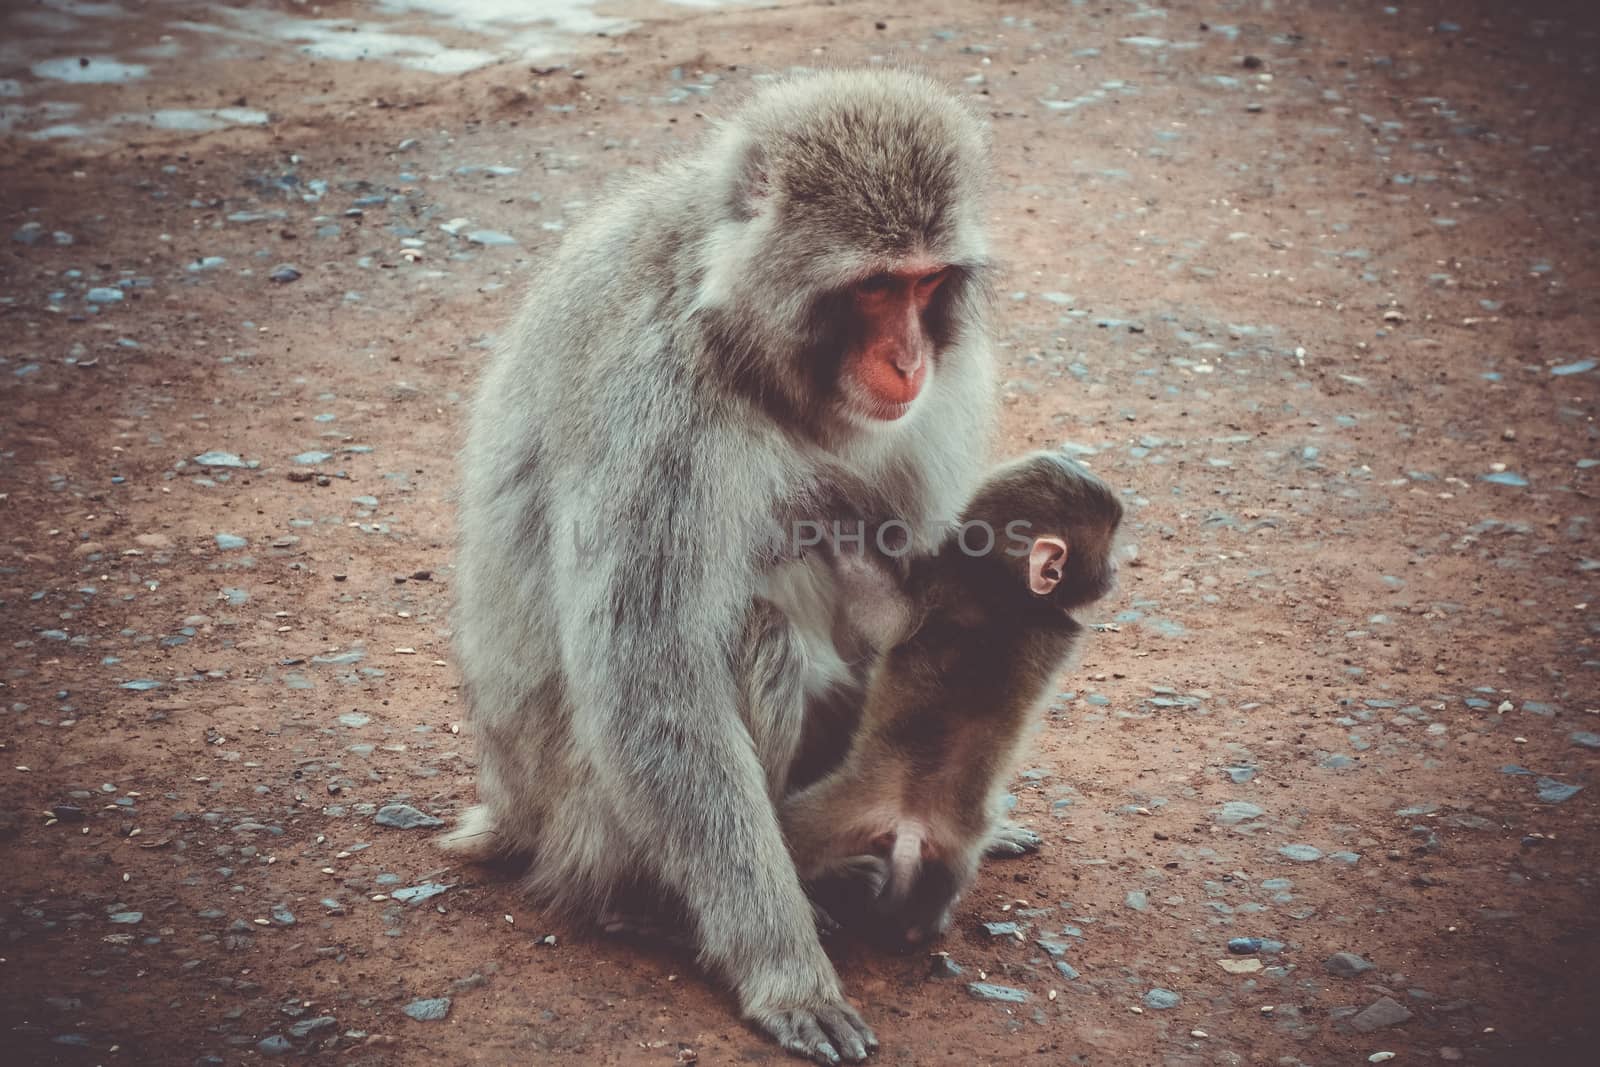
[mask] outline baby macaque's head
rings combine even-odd
[[[964,513],[962,530],[945,550],[987,555],[1004,563],[1032,595],[1046,598],[1066,611],[1100,600],[1115,588],[1117,568],[1114,555],[1114,539],[1124,511],[1113,489],[1087,469],[1058,452],[1040,451],[1007,463],[987,479]]]

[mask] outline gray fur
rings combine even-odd
[[[814,561],[770,551],[773,522],[881,509],[910,521],[920,550],[934,546],[981,472],[992,404],[980,198],[986,146],[977,120],[931,81],[910,73],[879,71],[801,76],[763,89],[698,152],[670,163],[598,206],[538,276],[520,316],[489,364],[471,414],[462,485],[455,630],[458,659],[479,744],[479,803],[441,843],[458,851],[528,856],[528,888],[543,902],[591,916],[628,889],[648,884],[683,903],[704,964],[731,982],[744,1014],[791,1050],[826,1062],[863,1057],[876,1041],[844,998],[781,834],[772,798],[782,793],[811,702],[839,678],[828,632],[796,599],[799,587],[826,609],[831,587]],[[828,375],[837,336],[826,294],[878,269],[925,256],[963,270],[924,394],[898,423],[867,426],[842,409]]]

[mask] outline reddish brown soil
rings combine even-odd
[[[965,973],[933,979],[928,958],[838,946],[846,986],[883,1038],[882,1063],[1332,1064],[1365,1062],[1588,1063],[1597,984],[1597,754],[1581,736],[1600,732],[1595,574],[1596,371],[1571,369],[1600,356],[1597,20],[1585,5],[1269,3],[935,3],[845,3],[706,11],[661,7],[625,37],[575,41],[567,64],[510,62],[447,78],[381,62],[313,62],[265,45],[210,58],[170,23],[217,17],[199,4],[140,5],[97,51],[118,54],[178,32],[186,57],[128,85],[51,88],[12,68],[28,97],[82,104],[78,118],[163,107],[254,106],[271,122],[207,134],[125,129],[110,141],[9,139],[1,205],[5,233],[38,221],[43,240],[0,244],[0,601],[6,646],[0,789],[0,1009],[7,1063],[255,1062],[280,1034],[294,1057],[363,1064],[782,1061],[681,952],[590,937],[541,917],[503,871],[446,865],[421,831],[374,826],[373,808],[399,799],[448,819],[473,798],[473,750],[450,661],[451,493],[464,398],[524,279],[609,177],[690,141],[760,73],[897,55],[975,93],[994,124],[994,246],[1006,264],[998,326],[1005,403],[1003,453],[1070,441],[1130,496],[1135,565],[1017,780],[1018,815],[1046,838],[1040,855],[989,865],[942,947]],[[1230,937],[1283,941],[1252,975],[1225,972]],[[516,237],[515,247],[476,247],[439,229],[454,217]],[[1351,1014],[1390,996],[1409,1020],[1363,1034]],[[966,983],[983,979],[1026,991],[1020,1005],[976,1000]],[[84,295],[127,277],[149,279],[98,311]],[[447,1020],[414,1022],[403,1005],[448,995]],[[452,888],[417,905],[387,895],[432,879]],[[1377,965],[1350,978],[1324,968],[1342,950]],[[196,464],[211,449],[259,464],[240,471]],[[1069,980],[1035,940],[1064,943]],[[990,936],[982,923],[1015,920],[1023,936]],[[1326,855],[1299,863],[1278,850],[1297,843]],[[1146,1006],[1154,988],[1179,994],[1176,1008]],[[289,1027],[322,1015],[337,1021],[296,1037]],[[1228,826],[1225,802],[1261,809]]]

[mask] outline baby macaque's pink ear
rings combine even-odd
[[[1042,596],[1050,594],[1064,577],[1064,568],[1069,552],[1067,543],[1063,539],[1047,536],[1034,538],[1029,555],[1029,588],[1034,594]]]

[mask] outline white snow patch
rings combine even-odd
[[[434,16],[440,21],[460,27],[481,29],[496,25],[516,25],[547,24],[559,32],[574,34],[605,32],[628,25],[624,20],[597,15],[592,11],[597,0],[377,0],[378,6],[386,12],[401,14],[425,14]]]
[[[21,126],[33,125],[41,122],[55,123],[75,115],[81,110],[81,105],[74,102],[52,101],[45,101],[32,105],[13,105],[0,107],[0,132],[8,132]]]
[[[256,109],[241,107],[225,107],[212,109],[162,109],[141,113],[119,113],[99,121],[86,124],[58,124],[28,133],[28,137],[35,140],[90,139],[106,137],[118,129],[139,128],[179,132],[211,132],[232,127],[266,125],[269,121],[269,113]]]
[[[404,58],[399,61],[411,68],[437,74],[452,74],[463,73],[495,63],[505,57],[493,53],[470,49],[445,49],[435,54]]]
[[[148,74],[149,68],[141,64],[124,63],[110,56],[69,56],[40,61],[29,68],[35,76],[52,80],[81,84],[106,84],[126,82],[143,78]]]
[[[126,17],[126,12],[119,4],[106,2],[88,2],[88,0],[43,0],[42,6],[63,13],[84,18],[119,18]]]

